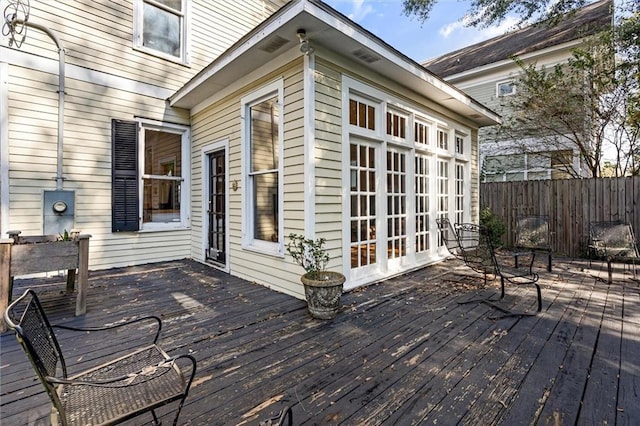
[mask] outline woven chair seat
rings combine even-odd
[[[99,382],[122,376],[126,376],[112,383],[84,385],[84,384],[61,385],[57,389],[63,408],[72,424],[97,425],[120,421],[130,417],[132,412],[148,411],[156,407],[181,398],[187,381],[183,374],[178,370],[165,352],[155,345],[152,345],[104,365],[69,378],[76,382]]]

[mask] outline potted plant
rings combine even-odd
[[[337,315],[340,309],[340,300],[345,279],[344,274],[325,270],[329,260],[329,255],[324,248],[325,238],[319,238],[315,240],[306,238],[302,235],[291,233],[286,247],[287,251],[293,258],[295,262],[304,268],[305,272],[301,277],[310,314],[315,318],[322,319],[332,319]]]

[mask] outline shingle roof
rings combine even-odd
[[[460,73],[465,71],[511,58],[584,37],[595,33],[612,24],[613,0],[599,0],[579,10],[569,18],[552,27],[542,24],[534,25],[487,40],[449,53],[423,63],[426,68],[439,76],[444,77]]]

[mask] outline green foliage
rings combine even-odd
[[[58,241],[70,241],[72,240],[71,236],[67,230],[65,229],[63,233],[58,235]]]
[[[324,248],[325,238],[319,238],[315,240],[309,239],[300,234],[291,233],[289,236],[289,241],[286,246],[287,253],[292,256],[294,260],[298,265],[302,266],[307,273],[314,272],[325,272],[329,259],[329,255]]]
[[[502,245],[501,237],[506,231],[506,227],[502,219],[494,214],[489,207],[484,207],[480,212],[480,225],[486,229],[490,239],[494,247],[498,247]]]

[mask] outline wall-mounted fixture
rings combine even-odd
[[[302,53],[306,55],[308,55],[314,52],[314,47],[310,45],[306,35],[306,31],[304,29],[300,29],[297,31],[297,35],[299,39],[299,48]]]

